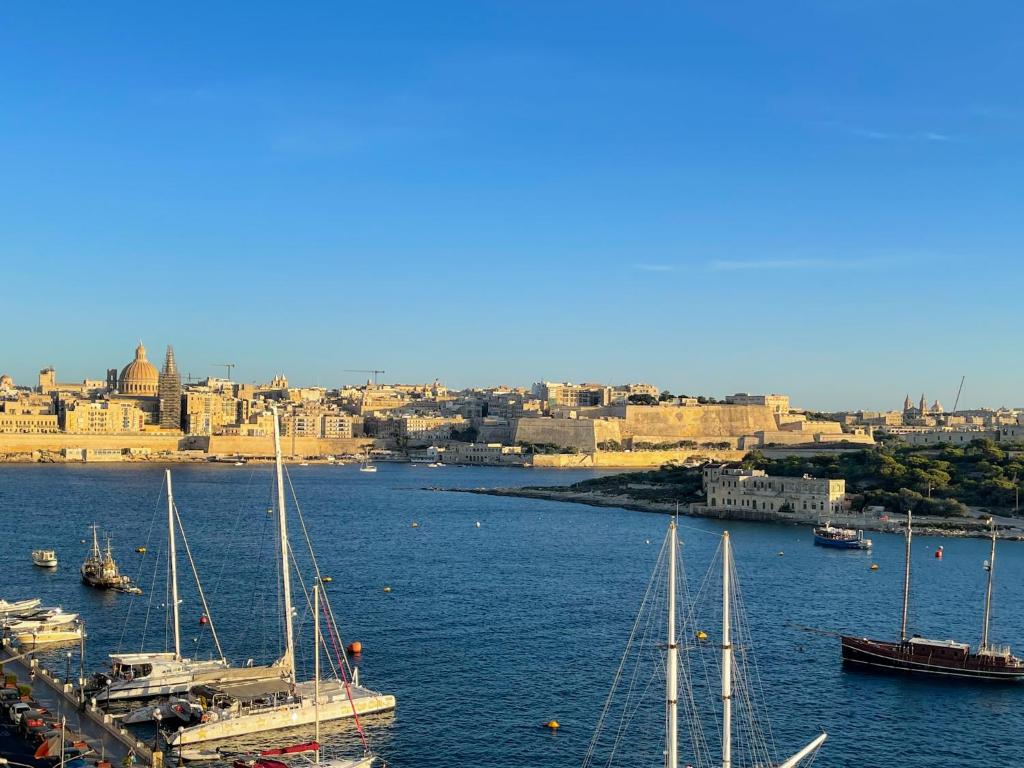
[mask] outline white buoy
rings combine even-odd
[[[475,522],[475,527],[478,528],[482,527],[481,526],[480,520]]]

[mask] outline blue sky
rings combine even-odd
[[[590,2],[195,3],[156,8],[135,4],[6,4],[0,11],[0,307],[5,322],[0,368],[28,384],[42,365],[55,365],[61,380],[80,379],[126,363],[140,337],[155,356],[170,341],[184,371],[205,377],[229,360],[242,381],[263,380],[280,370],[296,383],[332,385],[359,378],[344,368],[384,368],[387,380],[443,380],[454,386],[558,380],[646,380],[677,392],[784,391],[809,408],[898,407],[907,391],[951,403],[963,373],[965,406],[1024,404],[1020,350],[1021,194],[1024,124],[1020,46],[1024,8],[1015,3],[837,0],[708,3]]]

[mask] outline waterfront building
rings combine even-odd
[[[718,465],[709,465],[704,468],[703,475],[708,509],[723,510],[790,511],[802,513],[832,514],[842,511],[845,498],[845,479],[814,478],[808,475],[799,478],[769,476],[762,470],[749,470]]]
[[[522,465],[528,461],[523,448],[519,446],[511,446],[498,443],[451,443],[445,448],[443,462],[449,464],[501,465],[503,464]]]
[[[164,367],[158,378],[159,404],[159,425],[165,429],[180,429],[182,424],[181,415],[181,383],[180,376],[177,370],[172,347],[168,345],[166,353]]]

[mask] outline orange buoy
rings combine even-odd
[[[354,641],[349,643],[346,650],[349,654],[356,655],[361,653],[362,647],[360,641]]]
[[[935,554],[935,558],[938,559],[942,559],[943,555],[943,548],[941,545],[936,549]]]
[[[199,619],[199,624],[202,626],[208,624],[209,620],[207,616],[205,615],[201,615]]]
[[[873,563],[870,567],[870,570],[875,571],[877,571],[879,567],[878,565]]]
[[[556,730],[560,728],[558,721],[554,719],[545,724],[545,728],[546,727],[552,730]]]

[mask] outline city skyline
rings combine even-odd
[[[455,387],[541,380],[648,381],[681,392],[783,391],[812,409],[888,408],[923,391],[951,406],[962,374],[967,377],[962,406],[1018,404],[1024,371],[1013,353],[1020,311],[1005,289],[1021,282],[1018,166],[1022,158],[1015,28],[1023,10],[1006,2],[988,17],[953,4],[921,8],[871,2],[727,7],[454,3],[445,14],[427,5],[255,7],[243,18],[232,9],[68,8],[0,11],[0,64],[5,70],[0,218],[7,320],[32,318],[5,336],[0,368],[23,384],[50,363],[70,379],[97,375],[142,337],[154,350],[173,342],[184,374],[216,374],[213,363],[233,362],[246,382],[281,373],[306,384],[357,382],[344,368],[384,368],[389,380],[443,380]]]
[[[676,395],[708,396],[720,399],[736,393],[779,393],[792,395],[795,388],[762,388],[738,386],[717,391],[708,391],[686,386],[676,387],[637,375],[603,379],[588,377],[573,379],[563,376],[529,376],[517,381],[494,381],[454,382],[442,375],[420,376],[393,376],[388,368],[379,371],[377,378],[371,369],[345,369],[340,362],[333,377],[328,380],[305,380],[278,366],[263,366],[254,368],[234,362],[235,357],[229,355],[223,362],[189,367],[188,362],[176,368],[182,384],[196,383],[206,379],[228,379],[226,364],[231,364],[230,380],[244,384],[264,384],[279,376],[286,376],[291,386],[333,389],[349,386],[360,386],[378,378],[380,385],[399,384],[425,384],[436,380],[453,390],[480,389],[504,386],[527,389],[540,382],[572,382],[578,384],[592,383],[608,385],[623,385],[633,383],[651,384],[660,390],[667,390]],[[920,396],[930,404],[940,400],[949,410],[956,403],[960,380],[947,392],[940,388],[908,389],[898,397],[894,388],[887,399],[879,404],[855,404],[844,407],[828,408],[793,397],[794,405],[812,410],[831,411],[856,410],[901,411],[905,397],[916,405]],[[112,359],[109,365],[97,365],[82,374],[50,362],[32,369],[26,375],[16,374],[17,367],[2,368],[6,361],[0,360],[0,375],[10,375],[19,387],[35,387],[39,371],[51,367],[55,369],[58,381],[72,383],[87,380],[102,380],[110,369],[121,370],[132,358],[126,352],[119,358]],[[1020,407],[1015,401],[1002,403],[980,402],[969,397],[969,384],[966,380],[959,401],[958,410],[1010,407]],[[147,348],[162,350],[166,346],[175,347],[174,341]],[[246,375],[253,371],[263,371],[262,375]],[[173,353],[172,361],[181,355]],[[140,339],[135,343],[142,344],[144,340]]]

